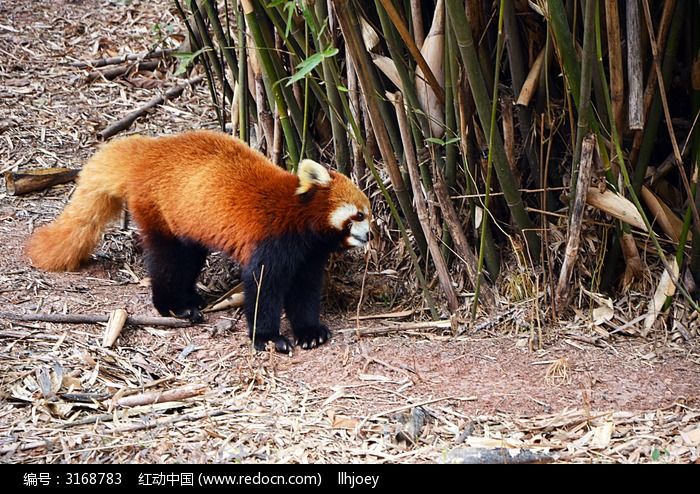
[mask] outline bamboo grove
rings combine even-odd
[[[496,279],[514,276],[512,259],[534,279],[533,290],[542,293],[540,304],[556,311],[571,303],[571,286],[578,281],[590,290],[617,292],[650,275],[650,266],[655,265],[654,277],[667,276],[674,294],[695,309],[695,282],[700,283],[700,242],[690,242],[700,236],[699,198],[696,194],[700,148],[700,3],[696,0],[369,0],[173,0],[187,26],[191,51],[180,55],[183,68],[193,61],[204,68],[220,127],[257,146],[275,162],[292,170],[304,156],[317,159],[349,174],[374,194],[376,204],[390,224],[384,231],[401,243],[433,316],[443,307],[453,314],[468,307],[466,300],[489,305],[497,296]],[[594,264],[581,271],[583,243],[597,252],[587,254]],[[584,242],[582,227],[595,233],[594,242]]]

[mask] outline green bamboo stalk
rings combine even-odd
[[[404,53],[401,49],[403,45],[385,10],[379,0],[375,0],[376,9],[389,52],[397,70],[401,83],[401,90],[411,114],[415,119],[411,119],[411,129],[418,155],[422,155],[419,151],[425,147],[425,137],[431,135],[430,126],[426,115],[422,110],[417,95],[415,83],[415,73],[412,68],[406,65]],[[428,191],[432,190],[432,177],[425,161],[421,159],[420,164],[421,178],[423,185]],[[414,125],[417,120],[418,126]]]
[[[276,103],[278,109],[280,124],[282,128],[290,159],[293,166],[297,165],[299,161],[299,150],[297,136],[289,117],[287,104],[281,88],[281,84],[276,83],[279,79],[277,76],[277,72],[270,54],[269,46],[266,43],[259,25],[254,8],[250,0],[241,0],[241,2],[248,27],[255,42],[257,55],[263,68],[263,72],[266,88],[273,99],[270,105],[272,109]]]
[[[344,174],[349,175],[351,168],[349,144],[348,145],[347,134],[343,123],[341,110],[342,104],[340,100],[340,93],[337,85],[333,83],[333,63],[325,57],[322,62],[323,78],[325,82],[326,94],[329,103],[331,127],[332,130],[336,164],[339,171]],[[323,26],[327,26],[328,13],[326,1],[315,1],[315,12],[317,19]],[[319,38],[319,48],[322,52],[329,47],[334,46],[332,38],[329,33],[329,29],[323,27],[319,37],[318,29],[315,33]]]
[[[288,76],[280,55],[279,50],[272,48],[275,46],[273,34],[269,28],[270,10],[264,3],[257,1],[245,0],[241,0],[245,7],[246,4],[250,5],[257,20],[256,27],[262,44],[258,46],[258,41],[255,37],[255,33],[252,33],[258,50],[263,46],[270,63],[269,67],[273,72],[269,72],[270,82],[271,84],[278,87],[279,92],[284,99],[286,108],[290,118],[296,130],[298,136],[302,136],[304,132],[304,125],[303,110],[299,105],[293,93],[292,88],[281,82]],[[266,70],[265,63],[262,68]],[[273,91],[278,90],[273,87]],[[295,161],[292,166],[296,166]],[[245,17],[248,18],[247,12]]]
[[[203,45],[206,48],[205,53],[209,60],[211,66],[214,72],[221,83],[224,91],[224,99],[230,102],[233,96],[233,91],[226,77],[225,71],[216,53],[212,39],[198,5],[197,0],[188,0],[189,7],[197,26],[197,29],[202,39]]]
[[[482,273],[486,243],[486,234],[490,217],[489,205],[491,184],[492,171],[494,138],[496,126],[496,119],[498,104],[498,86],[500,79],[500,66],[503,49],[503,32],[504,6],[505,0],[501,0],[499,8],[498,31],[494,77],[493,95],[491,109],[489,139],[489,150],[487,162],[487,174],[485,186],[484,209],[482,220],[478,261],[477,268],[477,273]],[[471,315],[475,318],[478,307],[482,277],[477,275],[475,287],[475,292]]]
[[[491,131],[490,108],[490,101],[478,61],[470,26],[460,0],[446,0],[446,4],[451,20],[451,25],[455,34],[461,57],[465,67],[481,124],[485,134],[490,135]],[[533,260],[538,260],[540,251],[540,239],[531,220],[526,213],[521,195],[507,161],[500,132],[494,129],[493,142],[488,153],[492,153],[497,176],[514,221],[518,229],[525,237],[529,251]]]
[[[175,6],[187,29],[191,47],[194,53],[200,53],[194,57],[197,63],[201,64],[204,69],[208,88],[214,109],[216,113],[218,121],[222,130],[225,128],[225,120],[222,111],[222,107],[219,103],[213,77],[212,70],[207,57],[200,52],[203,48],[200,44],[194,30],[189,22],[187,14],[178,0],[174,0]]]
[[[630,198],[635,205],[644,223],[650,239],[660,260],[663,264],[666,271],[670,274],[673,272],[671,267],[666,258],[653,227],[646,214],[635,190],[626,166],[623,159],[621,161],[620,172],[621,172],[624,186]],[[608,82],[603,69],[598,74],[603,78],[602,85],[605,102],[609,114],[613,114],[612,102],[609,90]],[[676,280],[673,280],[676,287],[693,310],[700,311],[700,307],[698,305],[688,292],[684,285]],[[620,138],[618,134],[616,126],[612,125],[611,128],[612,132],[611,136],[614,147],[618,156],[623,156]],[[597,32],[597,47],[599,54],[601,51],[601,40],[600,31]]]
[[[333,0],[350,55],[356,65],[358,77],[369,110],[371,123],[377,139],[381,154],[389,175],[402,211],[424,259],[427,259],[427,242],[421,228],[396,160],[396,146],[392,150],[392,145],[386,125],[388,121],[381,112],[375,92],[376,87],[373,83],[370,73],[371,68],[360,39],[359,22],[354,10],[349,8],[347,0]]]
[[[239,137],[247,143],[250,143],[250,133],[249,122],[250,118],[249,109],[249,101],[248,78],[247,55],[247,47],[245,21],[243,12],[241,8],[237,8],[237,17],[236,21],[238,29],[239,37],[238,41],[239,45],[239,53],[238,60],[240,63],[238,67],[238,73],[239,95],[240,100],[239,105]],[[271,143],[267,143],[268,147]]]
[[[585,136],[589,134],[589,117],[591,98],[591,89],[595,51],[595,5],[598,0],[585,0],[584,29],[584,42],[581,67],[581,76],[578,119],[576,133],[576,142],[574,150],[572,168],[570,187],[572,198],[576,196],[576,187],[583,140]]]
[[[513,94],[518,95],[521,91],[524,82],[526,78],[526,68],[525,63],[527,59],[525,51],[522,46],[522,42],[516,18],[514,1],[505,3],[504,22],[504,29],[507,42],[508,63],[511,79]],[[531,179],[537,188],[542,188],[546,186],[546,176],[543,184],[537,151],[534,145],[534,141],[531,137],[532,121],[532,110],[528,107],[516,105],[516,113],[520,134],[524,148],[525,156],[529,166]],[[555,203],[553,194],[548,189],[546,193],[546,203],[552,207]]]

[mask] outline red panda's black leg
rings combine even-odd
[[[330,338],[331,334],[327,326],[320,323],[320,302],[324,268],[328,255],[318,254],[311,256],[305,263],[301,265],[292,279],[292,283],[285,297],[284,303],[286,314],[294,332],[296,343],[305,349],[311,349],[326,342]]]
[[[194,324],[204,321],[200,310],[203,304],[201,297],[197,293],[195,287],[196,280],[206,259],[207,251],[204,247],[194,242],[158,233],[149,233],[144,235],[146,259],[146,266],[151,278],[153,301],[155,307],[161,315],[172,316],[190,319]]]
[[[291,353],[292,345],[288,339],[280,334],[280,320],[286,294],[291,286],[293,276],[302,264],[305,255],[301,239],[291,236],[266,240],[256,248],[248,263],[243,267],[242,280],[244,284],[245,312],[249,330],[249,336],[254,339],[254,347],[259,350],[264,350],[267,342],[272,340],[277,351],[283,353]]]

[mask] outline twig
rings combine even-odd
[[[208,411],[193,413],[155,420],[138,424],[125,426],[117,428],[112,431],[114,433],[133,432],[157,427],[161,425],[171,425],[171,424],[183,421],[194,421],[206,418],[221,416],[229,412],[234,412],[235,410],[228,409],[226,410],[222,410]]]
[[[149,52],[137,54],[127,54],[115,57],[103,58],[90,61],[83,61],[73,62],[68,65],[80,68],[88,68],[90,67],[95,68],[122,63],[128,61],[144,60],[149,59],[169,56],[171,54],[177,51],[177,49],[164,49],[166,50],[157,49]]]
[[[356,332],[358,336],[375,336],[400,331],[414,330],[431,329],[448,329],[452,328],[452,320],[439,320],[437,321],[416,322],[406,323],[398,323],[392,326],[386,326],[374,328],[347,328],[339,330],[339,332]]]
[[[0,319],[6,319],[18,321],[34,321],[49,322],[63,324],[86,324],[107,323],[110,317],[109,315],[84,314],[49,314],[45,313],[23,314],[0,312]],[[126,320],[126,324],[141,326],[188,327],[193,325],[189,320],[169,317],[135,316],[128,316]]]
[[[202,81],[205,76],[198,76],[188,80],[184,84],[178,85],[168,90],[165,94],[157,96],[152,99],[144,105],[128,114],[121,119],[99,132],[98,135],[101,139],[106,139],[129,127],[136,119],[144,114],[149,110],[181,95],[188,86],[192,86]]]

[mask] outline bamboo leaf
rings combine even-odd
[[[297,71],[287,82],[286,87],[302,79],[313,70],[327,58],[335,56],[340,51],[336,48],[332,47],[320,52],[318,52],[304,60],[297,65]]]

